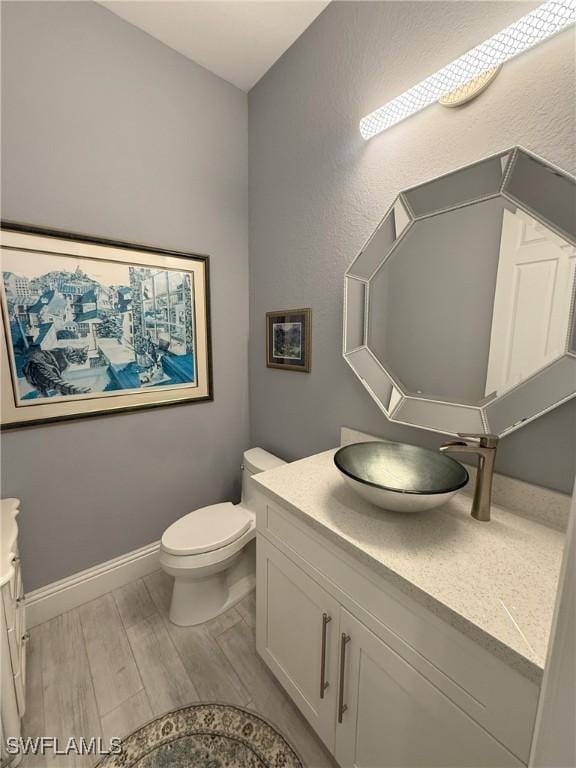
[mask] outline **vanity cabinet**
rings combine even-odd
[[[537,686],[401,593],[371,577],[362,564],[357,564],[286,510],[260,496],[257,505],[257,651],[343,768],[479,768],[505,768],[527,764],[538,694]]]
[[[1,728],[0,751],[0,766],[13,768],[21,762],[22,756],[12,756],[7,751],[5,739],[9,737],[19,737],[21,733],[21,719],[25,713],[26,647],[28,636],[26,632],[24,592],[22,581],[18,545],[18,527],[16,521],[19,509],[19,501],[15,499],[3,499],[0,505],[0,694],[0,720]]]
[[[523,765],[456,706],[411,665],[351,614],[342,608],[340,615],[341,668],[339,672],[342,682],[337,710],[337,724],[334,754],[340,765],[361,768],[411,768],[418,766],[429,768],[501,768]]]
[[[258,595],[261,632],[260,653],[329,749],[333,749],[335,724],[333,714],[336,701],[337,638],[339,618],[339,604],[329,593],[264,539],[257,548],[258,568],[262,590]]]

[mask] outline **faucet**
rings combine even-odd
[[[480,521],[490,521],[492,482],[496,452],[499,438],[492,434],[474,434],[458,433],[459,440],[446,443],[439,448],[440,452],[469,453],[478,455],[478,464],[474,494],[471,512],[472,517]]]

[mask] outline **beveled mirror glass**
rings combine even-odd
[[[576,395],[576,178],[517,147],[401,193],[345,274],[344,357],[389,420],[446,433],[464,432],[506,434]]]

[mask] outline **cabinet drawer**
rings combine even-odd
[[[2,586],[1,593],[7,629],[9,630],[14,628],[16,619],[16,606],[23,602],[23,585],[21,575],[21,571],[19,559],[14,560],[14,572],[11,579]]]
[[[17,552],[12,562],[14,570],[11,578],[7,582],[5,586],[12,600],[16,600],[21,595],[23,591],[20,562],[19,554],[18,556]]]
[[[14,629],[16,617],[16,602],[12,595],[9,585],[5,584],[1,590],[1,599],[0,610],[4,611],[4,616],[7,630]]]
[[[15,688],[18,712],[21,718],[25,714],[26,708],[26,643],[22,643],[20,652],[19,669],[18,673],[14,675],[14,686]]]
[[[320,579],[325,588],[333,593],[337,600],[462,709],[483,726],[525,763],[528,759],[537,704],[538,690],[537,686],[395,587],[344,552],[281,507],[267,501],[264,514],[259,515],[258,530],[296,561],[303,568]]]
[[[10,582],[13,592],[13,598],[17,600],[22,597],[24,592],[23,587],[21,569],[20,559],[18,554],[13,561],[14,569],[14,574],[13,578]]]
[[[8,642],[12,667],[14,674],[19,670],[19,666],[21,662],[21,657],[22,647],[24,643],[24,636],[26,631],[25,612],[25,606],[24,601],[16,604],[14,615],[14,627],[8,630]]]

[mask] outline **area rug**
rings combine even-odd
[[[235,706],[215,704],[197,704],[168,713],[147,724],[123,740],[121,753],[108,755],[98,764],[98,768],[305,768],[296,753],[280,733],[270,724],[252,712]]]

